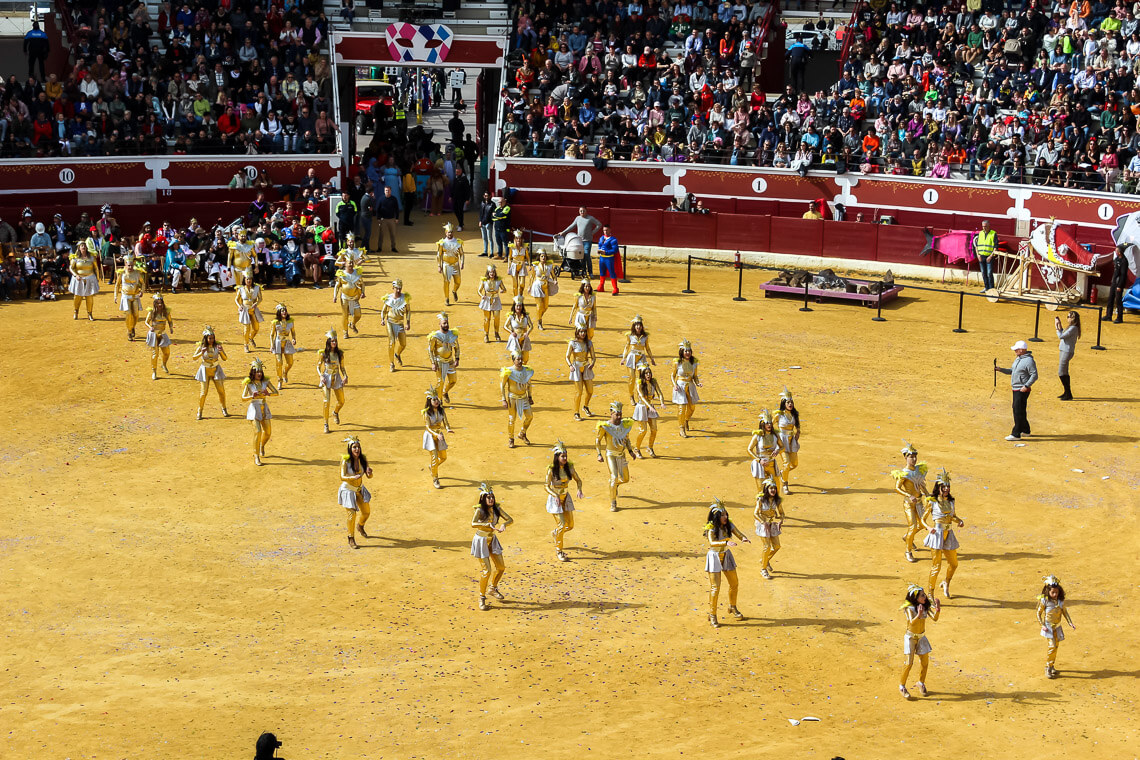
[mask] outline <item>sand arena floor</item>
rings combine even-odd
[[[1106,325],[1107,352],[1088,351],[1096,325],[1090,319],[1072,368],[1076,402],[1057,402],[1056,340],[1035,345],[1042,379],[1029,404],[1035,435],[1020,449],[1004,441],[1011,420],[1007,378],[991,398],[991,360],[1033,327],[1029,307],[967,301],[966,335],[952,334],[958,298],[913,292],[874,324],[865,308],[761,299],[748,272],[745,303],[734,303],[735,274],[727,268],[696,271],[697,296],[681,296],[683,267],[635,262],[621,297],[600,296],[597,412],[625,393],[620,338],[632,313],[644,315],[663,384],[679,338],[690,337],[701,360],[704,388],[689,441],[678,438],[671,404],[652,460],[633,462],[618,514],[607,511],[606,473],[593,454],[594,424],[574,421],[564,356],[570,297],[566,279],[535,345],[535,445],[508,451],[496,369],[507,363],[504,344],[484,345],[473,296],[485,258],[469,257],[459,307],[451,308],[464,348],[441,492],[431,488],[419,412],[429,380],[424,337],[443,301],[430,250],[438,227],[420,221],[413,253],[369,263],[362,335],[345,342],[350,383],[342,425],[323,435],[313,347],[333,322],[330,290],[270,290],[293,308],[302,347],[291,383],[271,404],[275,427],[265,467],[254,468],[238,380],[248,366],[231,294],[197,292],[168,298],[177,325],[169,377],[151,382],[148,348],[129,342],[106,288],[96,302],[97,323],[73,322],[69,303],[2,306],[0,384],[7,403],[0,469],[7,497],[0,518],[4,663],[0,756],[15,758],[247,757],[259,732],[276,731],[286,758],[672,757],[697,753],[719,757],[874,758],[971,753],[1019,759],[1058,751],[1089,758],[1134,757],[1137,734],[1137,503],[1140,408],[1134,373],[1140,327]],[[750,537],[753,490],[745,448],[759,409],[774,404],[785,383],[795,392],[803,417],[803,446],[773,581],[760,578],[758,542],[737,547],[744,623],[724,619],[719,631],[707,626],[702,524],[712,496],[724,498]],[[927,631],[934,648],[927,698],[905,703],[897,692],[905,585],[928,575],[927,552],[915,566],[902,559],[902,509],[889,479],[903,437],[915,443],[932,469],[949,468],[964,528],[954,597]],[[504,536],[507,602],[480,613],[469,523],[478,481],[489,480],[516,522]],[[348,550],[335,496],[345,433],[359,433],[376,472],[368,548]],[[555,560],[541,482],[556,438],[565,440],[586,483],[564,565]],[[1045,573],[1061,576],[1076,625],[1060,649],[1058,681],[1046,680],[1034,606]],[[229,348],[229,419],[222,419],[213,395],[198,423],[192,344],[208,321]],[[392,276],[404,278],[415,312],[406,369],[390,375],[377,311]]]

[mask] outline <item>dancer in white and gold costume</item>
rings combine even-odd
[[[100,290],[99,279],[96,273],[97,263],[94,252],[85,241],[81,240],[77,243],[75,251],[69,254],[69,266],[70,279],[68,287],[69,292],[73,295],[74,319],[78,319],[80,303],[85,302],[88,320],[94,321],[93,312],[94,297]]]
[[[511,309],[506,318],[505,327],[508,334],[507,349],[509,353],[518,353],[522,355],[524,364],[528,361],[532,346],[530,336],[534,326],[527,312],[523,295],[518,295],[513,298]]]
[[[524,365],[521,353],[516,352],[511,355],[513,364],[500,370],[500,389],[503,406],[508,410],[508,448],[515,448],[514,435],[516,421],[521,421],[521,429],[518,437],[529,445],[527,431],[533,419],[532,407],[533,401],[531,386],[534,370]]]
[[[227,266],[231,268],[236,282],[240,284],[245,282],[247,277],[251,283],[259,266],[254,256],[254,244],[248,240],[248,234],[246,228],[238,228],[237,240],[230,240],[227,244],[228,251],[227,260]]]
[[[525,238],[525,230],[515,229],[513,241],[508,247],[508,275],[512,280],[512,297],[522,296],[526,291],[526,282],[530,266],[530,250]]]
[[[932,495],[924,500],[926,507],[921,519],[923,526],[929,532],[922,544],[930,549],[932,562],[927,592],[932,596],[936,587],[943,559],[947,562],[947,572],[941,586],[946,599],[952,598],[949,585],[958,567],[957,551],[959,544],[953,529],[955,522],[959,528],[964,526],[964,521],[957,516],[955,505],[955,501],[951,493],[949,473],[943,468],[936,478]]]
[[[799,413],[791,393],[785,385],[781,394],[779,406],[775,419],[776,428],[779,436],[782,451],[781,455],[783,462],[783,494],[790,494],[790,472],[798,467],[798,454],[800,447],[799,439],[801,430]]]
[[[437,390],[444,402],[450,403],[449,391],[457,382],[457,371],[460,361],[460,346],[457,331],[451,330],[447,312],[442,312],[437,315],[439,329],[428,335],[428,346],[429,360],[433,369],[437,374]]]
[[[362,315],[360,300],[366,297],[366,290],[362,275],[356,269],[353,259],[348,259],[345,263],[345,269],[337,272],[334,280],[333,303],[340,303],[343,335],[346,339],[350,337],[349,332],[350,326],[354,333],[360,333],[357,325]]]
[[[437,269],[443,276],[443,282],[446,304],[450,305],[453,299],[458,303],[458,292],[461,282],[461,272],[464,267],[464,253],[462,241],[454,236],[454,226],[450,223],[446,223],[443,228],[446,235],[437,242]]]
[[[165,373],[169,374],[168,365],[171,341],[170,337],[174,332],[174,325],[170,311],[167,307],[161,293],[156,293],[152,299],[152,306],[148,309],[144,322],[148,329],[146,344],[152,351],[152,380],[157,380],[157,369],[160,353],[162,360],[162,365]]]
[[[904,536],[905,548],[905,557],[908,562],[917,562],[913,555],[915,537],[921,529],[922,499],[929,495],[925,478],[928,469],[926,463],[918,463],[918,451],[908,442],[904,441],[905,446],[900,450],[905,462],[905,470],[892,470],[891,475],[895,480],[895,491],[904,497],[904,514],[907,521],[907,530]]]
[[[650,457],[656,457],[653,447],[657,433],[657,422],[659,415],[655,405],[659,402],[664,411],[664,396],[650,366],[645,362],[634,370],[638,380],[634,390],[636,405],[634,409],[633,419],[638,422],[639,431],[636,443],[636,453],[642,457],[641,446],[647,432],[649,432],[649,443],[647,449]]]
[[[574,528],[574,504],[570,494],[569,483],[573,480],[577,487],[577,497],[582,498],[582,481],[568,457],[566,446],[561,440],[552,449],[553,459],[546,473],[545,489],[547,494],[546,510],[554,516],[556,525],[551,535],[555,543],[557,560],[568,561],[564,548],[564,535]]]
[[[691,344],[688,340],[682,340],[679,345],[678,356],[674,361],[671,377],[673,402],[678,406],[678,414],[679,432],[682,437],[688,437],[689,422],[695,411],[695,404],[700,401],[697,388],[702,387],[698,374],[698,361],[693,352]]]
[[[142,296],[146,290],[146,278],[145,269],[139,269],[136,265],[136,261],[133,251],[127,250],[124,254],[124,263],[122,268],[117,271],[114,289],[114,298],[120,311],[124,313],[128,334],[128,340],[132,342],[135,338],[135,329],[142,310]]]
[[[631,402],[636,403],[636,387],[638,380],[638,367],[644,363],[652,365],[656,364],[655,359],[649,346],[649,336],[644,327],[641,315],[635,315],[631,321],[630,330],[626,335],[626,341],[620,358],[621,364],[629,369],[629,393]]]
[[[335,395],[337,403],[332,415],[336,423],[340,426],[339,412],[344,405],[345,399],[343,388],[348,384],[348,378],[343,359],[343,351],[339,348],[336,329],[332,328],[327,332],[325,348],[318,354],[318,371],[319,385],[323,394],[323,407],[324,433],[330,432],[329,421],[331,398]]]
[[[277,391],[264,375],[264,366],[261,359],[254,359],[248,377],[243,380],[243,388],[242,399],[249,402],[246,418],[254,423],[254,463],[259,466],[263,463],[260,458],[266,456],[265,448],[272,434],[272,415],[267,402],[268,395],[278,395]]]
[[[447,460],[448,445],[443,433],[453,432],[436,388],[429,388],[426,394],[425,404],[422,413],[424,418],[425,430],[422,439],[422,448],[429,452],[429,465],[434,487],[438,489],[442,488],[439,479],[439,466]]]
[[[275,307],[275,318],[271,326],[271,349],[275,359],[278,390],[282,389],[284,383],[288,383],[288,375],[293,365],[297,339],[294,321],[290,314],[286,305],[278,302]]]
[[[764,547],[762,558],[761,574],[764,579],[771,579],[771,560],[781,547],[780,537],[785,514],[778,486],[774,480],[765,480],[758,491],[754,510],[755,532],[762,540]]]
[[[588,408],[594,391],[594,366],[597,360],[592,341],[587,336],[588,330],[584,327],[577,327],[573,338],[568,343],[565,359],[570,369],[570,378],[575,384],[575,420],[581,420],[582,410],[589,417],[594,416]]]
[[[584,327],[587,331],[587,337],[592,341],[596,327],[597,313],[596,295],[589,279],[582,279],[577,296],[572,307],[568,323],[576,329]]]
[[[359,548],[355,540],[356,531],[364,538],[369,538],[364,526],[370,515],[371,494],[363,484],[363,477],[371,479],[374,473],[362,451],[358,436],[351,436],[343,440],[347,445],[347,452],[343,455],[340,470],[341,483],[337,493],[338,502],[347,512],[348,545],[355,550]]]
[[[780,438],[776,433],[769,410],[763,409],[759,417],[758,428],[754,431],[747,448],[748,453],[754,458],[751,464],[751,472],[756,485],[756,490],[758,494],[763,491],[762,482],[769,479],[780,486],[780,474],[778,456],[782,449]]]
[[[213,383],[220,401],[223,416],[228,418],[224,381],[226,377],[220,362],[227,360],[227,355],[223,348],[217,341],[213,328],[207,324],[203,331],[201,339],[192,357],[201,361],[200,365],[195,375],[195,380],[200,382],[200,391],[197,415],[198,420],[203,419],[203,412],[210,385]]]
[[[502,547],[495,533],[502,533],[514,521],[499,505],[491,487],[483,482],[480,486],[479,501],[475,507],[471,525],[476,530],[471,545],[471,554],[479,561],[480,571],[480,585],[479,610],[489,609],[486,597],[488,593],[501,601],[505,598],[497,587],[505,571],[505,564],[502,557]]]
[[[245,349],[247,353],[251,351],[250,346],[256,347],[255,339],[260,329],[260,324],[263,320],[263,316],[259,309],[259,305],[263,299],[262,287],[254,282],[252,273],[246,273],[241,281],[243,283],[236,289],[235,302],[239,310],[239,323],[243,325]]]
[[[548,260],[547,252],[540,250],[538,254],[538,260],[533,263],[532,281],[530,287],[530,295],[536,300],[536,320],[539,330],[545,330],[543,323],[543,317],[549,306],[549,298],[558,293],[557,272],[554,267]]]
[[[340,249],[335,260],[335,265],[338,272],[346,270],[348,262],[352,262],[358,273],[364,263],[364,252],[361,248],[357,247],[354,233],[348,233],[345,238],[345,247]]]
[[[481,280],[477,291],[480,298],[479,307],[483,314],[483,325],[485,337],[485,342],[490,342],[490,330],[493,317],[495,341],[501,341],[499,331],[502,306],[501,299],[501,294],[505,292],[505,283],[499,278],[495,265],[491,264],[487,266],[485,275]]]
[[[737,567],[734,557],[729,547],[735,545],[731,539],[735,538],[745,543],[751,542],[732,522],[727,510],[720,499],[714,499],[709,511],[703,533],[708,543],[705,569],[709,576],[710,583],[709,604],[709,624],[715,628],[719,627],[717,609],[722,575],[727,579],[729,586],[729,604],[728,611],[736,620],[743,620],[744,616],[737,607],[738,584]]]
[[[617,499],[619,486],[630,481],[628,463],[626,457],[627,451],[635,460],[637,456],[629,439],[630,430],[635,422],[631,419],[622,417],[623,406],[621,402],[611,402],[609,409],[610,413],[608,420],[596,424],[596,448],[598,461],[606,463],[610,473],[609,492],[611,501],[610,510],[614,512],[618,511]]]
[[[386,326],[388,337],[388,352],[390,363],[390,372],[395,372],[395,366],[397,362],[403,367],[402,354],[406,346],[406,334],[411,328],[410,294],[403,291],[403,284],[401,279],[397,279],[392,282],[393,292],[386,296],[382,305],[380,317]]]
[[[1065,604],[1065,593],[1057,577],[1050,574],[1044,578],[1044,585],[1037,599],[1036,615],[1041,628],[1041,636],[1047,640],[1047,650],[1045,671],[1048,678],[1056,678],[1058,673],[1054,666],[1060,642],[1065,639],[1062,623],[1062,618],[1067,621],[1071,629],[1076,630]]]
[[[929,656],[932,648],[925,634],[926,620],[937,621],[940,613],[940,604],[937,599],[928,597],[924,589],[919,584],[910,584],[905,601],[901,608],[905,614],[904,655],[906,662],[901,675],[899,689],[904,698],[911,699],[906,685],[916,654],[920,661],[920,670],[919,679],[916,684],[921,695],[928,696],[925,682],[929,665]]]

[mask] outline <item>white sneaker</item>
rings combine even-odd
[[[1020,440],[1020,436],[1008,435],[1005,438],[1005,440],[1010,441],[1016,441]]]

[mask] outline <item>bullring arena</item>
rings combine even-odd
[[[671,403],[663,416],[654,459],[633,461],[618,513],[607,511],[607,470],[594,459],[594,421],[575,422],[564,361],[570,284],[565,278],[529,360],[536,373],[533,445],[508,450],[496,370],[508,363],[503,343],[484,344],[473,294],[483,259],[469,256],[459,305],[450,310],[465,351],[450,409],[450,455],[435,491],[421,447],[423,390],[430,381],[424,338],[442,304],[433,251],[437,230],[428,220],[416,226],[410,253],[368,257],[362,333],[344,342],[350,378],[341,425],[322,433],[314,346],[335,320],[328,289],[288,291],[301,348],[291,382],[271,401],[276,423],[263,468],[253,467],[238,381],[248,364],[230,293],[168,295],[176,330],[169,374],[152,383],[146,346],[128,342],[107,294],[96,297],[95,322],[73,321],[68,303],[4,305],[3,386],[8,406],[2,473],[9,498],[2,516],[6,666],[2,752],[6,757],[239,757],[261,731],[275,731],[288,758],[543,756],[903,757],[932,751],[1026,758],[1054,751],[1095,759],[1133,756],[1136,733],[1136,567],[1137,410],[1130,357],[1140,348],[1135,332],[1113,331],[1107,352],[1079,351],[1073,365],[1078,403],[1055,402],[1052,339],[1035,348],[1043,379],[1030,405],[1035,433],[1021,448],[1008,443],[1008,379],[993,392],[991,364],[1033,321],[1030,306],[986,303],[963,334],[952,334],[957,297],[914,292],[885,310],[882,324],[858,307],[764,299],[750,286],[735,304],[736,272],[701,268],[699,294],[683,296],[683,267],[634,260],[621,296],[599,295],[597,411],[626,395],[617,355],[631,314],[643,315],[662,374],[680,338],[690,339],[702,364],[702,395],[688,440],[679,438]],[[802,450],[772,581],[759,576],[759,542],[737,546],[742,620],[709,627],[702,527],[712,497],[720,497],[748,536],[754,490],[745,449],[759,410],[774,405],[785,384],[796,394],[803,421]],[[906,583],[925,582],[928,552],[904,562],[902,509],[890,476],[903,438],[917,445],[925,462],[953,473],[960,517],[961,564],[939,621],[927,627],[933,649],[928,696],[904,702],[896,692]],[[516,523],[503,534],[506,600],[479,612],[469,518],[481,481],[489,481]],[[343,435],[357,434],[374,467],[371,537],[348,549],[336,495]],[[555,440],[565,441],[586,485],[564,564],[555,560],[542,481]],[[1061,577],[1077,628],[1062,646],[1057,681],[1041,674],[1044,646],[1033,614],[1043,575]],[[205,420],[196,421],[193,343],[207,322],[229,350],[229,419],[210,397]],[[377,306],[395,276],[403,278],[415,312],[404,367],[390,374]],[[262,341],[254,355],[272,363]]]

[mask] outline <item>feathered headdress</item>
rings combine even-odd
[[[264,362],[259,358],[255,358],[250,365],[251,370],[264,371]]]
[[[402,279],[398,278],[393,280],[391,284],[394,289],[402,289],[403,285]]]
[[[781,400],[793,401],[794,400],[791,392],[785,384],[780,395]]]
[[[552,449],[552,453],[557,454],[566,454],[567,452],[566,445],[560,440],[558,440]]]
[[[1046,586],[1061,586],[1059,579],[1054,575],[1050,574],[1050,575],[1044,577],[1043,581]]]
[[[610,403],[609,408],[611,414],[614,413],[621,414],[623,410],[623,405],[621,401],[614,401]]]
[[[342,440],[347,444],[352,445],[354,444],[359,445],[360,441],[359,437],[355,435],[350,435]]]
[[[214,328],[210,325],[205,325],[203,329],[202,336],[203,337],[215,336]]]
[[[941,483],[947,486],[951,485],[951,478],[949,472],[943,467],[936,477],[935,482],[937,484]]]
[[[692,350],[692,346],[690,341],[686,339],[682,339],[679,344],[679,348],[682,350]]]
[[[900,453],[905,456],[908,455],[917,455],[918,453],[917,449],[907,440],[903,439],[904,447],[900,449]]]
[[[490,495],[494,496],[493,488],[486,482],[481,482],[479,486],[480,492],[480,498],[484,495]]]

